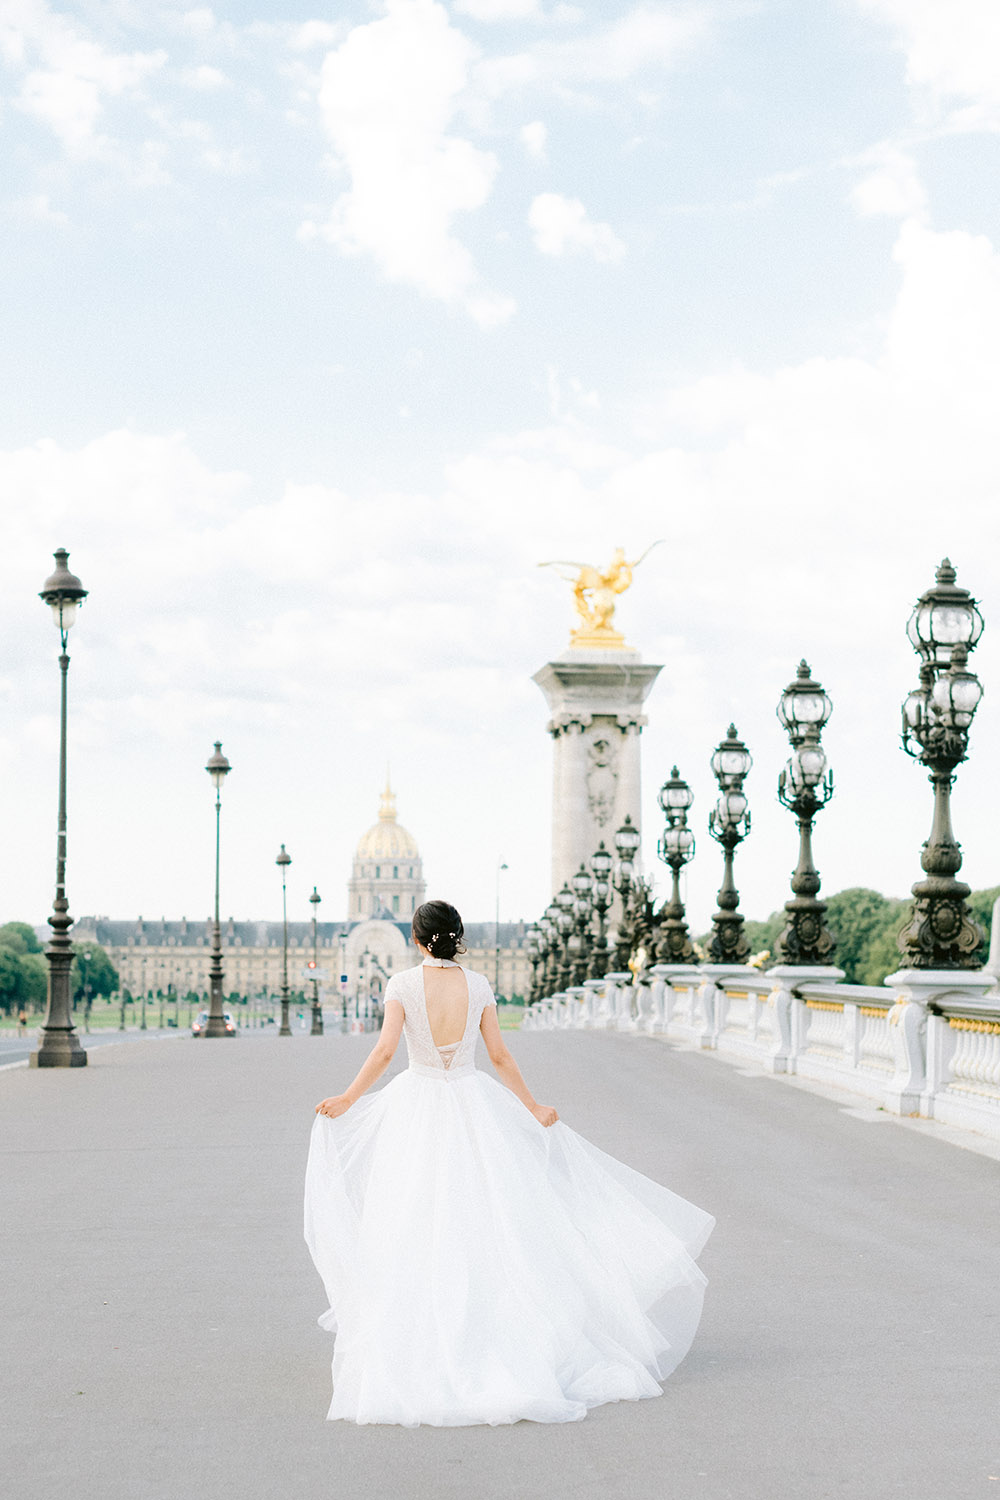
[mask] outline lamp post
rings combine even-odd
[[[632,888],[635,877],[635,856],[641,844],[641,832],[633,825],[630,815],[626,815],[625,821],[615,834],[615,845],[618,861],[614,885],[621,902],[621,912],[618,925],[615,953],[615,971],[626,972],[631,955],[634,936],[630,912]]]
[[[826,903],[817,899],[821,881],[813,862],[811,841],[813,820],[833,795],[833,780],[820,739],[833,705],[820,684],[812,679],[809,666],[804,659],[799,662],[796,679],[785,688],[776,712],[787,732],[793,753],[779,777],[778,798],[797,818],[800,838],[798,863],[790,881],[794,898],[785,904],[786,923],[777,941],[777,954],[781,963],[799,966],[827,965],[837,943],[825,922]]]
[[[568,883],[564,883],[563,887],[553,901],[557,909],[556,925],[562,945],[561,960],[558,968],[557,981],[558,987],[563,990],[568,989],[572,981],[572,961],[570,955],[570,940],[574,934],[575,921],[574,908],[575,896]]]
[[[500,939],[500,896],[501,874],[508,870],[508,865],[501,860],[498,864],[496,873],[494,943],[494,994],[499,996]]]
[[[582,985],[587,977],[591,946],[590,926],[593,914],[593,876],[582,861],[578,872],[572,877],[571,884],[574,894],[575,935],[577,939],[572,979],[575,986]]]
[[[317,925],[318,908],[321,899],[315,886],[309,899],[312,909],[313,976],[312,1017],[310,1036],[322,1036],[324,1032],[322,1013],[319,995],[318,960]]]
[[[742,964],[749,955],[749,942],[742,929],[744,918],[738,911],[739,897],[733,878],[733,861],[735,849],[749,833],[751,820],[742,784],[752,765],[752,759],[745,745],[738,737],[735,725],[730,724],[727,736],[712,754],[711,765],[721,792],[709,817],[709,831],[724,850],[724,878],[717,896],[718,908],[712,919],[714,930],[709,946],[709,958],[713,963]]]
[[[695,957],[685,918],[685,910],[680,891],[680,872],[693,858],[695,850],[695,837],[687,825],[687,814],[694,800],[690,786],[680,777],[678,768],[674,765],[669,779],[663,784],[658,795],[659,806],[668,820],[658,845],[658,857],[670,868],[672,880],[671,895],[660,912],[659,933],[655,956],[658,964],[690,964]]]
[[[91,949],[85,949],[81,954],[84,977],[83,988],[84,1014],[84,1030],[87,1035],[90,1030],[89,1024],[91,1009],[91,987],[89,979],[89,967],[92,956]]]
[[[209,758],[205,768],[210,776],[215,792],[216,832],[215,849],[215,885],[213,930],[209,969],[210,1000],[208,1017],[203,1035],[207,1037],[220,1037],[228,1035],[223,1014],[223,984],[224,976],[222,956],[220,914],[220,858],[221,788],[232,767],[222,751],[221,742],[214,742],[214,752]]]
[[[957,766],[967,758],[969,729],[984,690],[966,664],[982,633],[984,619],[968,591],[957,586],[955,570],[947,557],[936,571],[936,585],[920,597],[908,623],[907,634],[921,661],[919,687],[909,694],[903,705],[903,748],[926,767],[935,792],[934,822],[920,860],[927,877],[911,887],[915,899],[911,919],[899,936],[899,946],[913,968],[939,970],[976,968],[983,933],[966,904],[971,888],[955,878],[962,864],[961,849],[953,834],[949,797]]]
[[[555,908],[550,906],[539,921],[541,961],[537,989],[537,999],[543,999],[556,989],[553,972],[557,942],[557,927],[554,919],[550,914]]]
[[[591,949],[587,977],[591,979],[603,979],[606,974],[609,960],[606,927],[607,912],[610,906],[612,889],[610,878],[614,863],[613,857],[607,850],[602,839],[590,863],[593,880],[593,907],[597,917],[597,929]]]
[[[525,949],[531,966],[532,976],[528,1004],[532,1004],[539,998],[538,979],[540,966],[543,960],[543,936],[540,924],[531,922],[526,933]]]
[[[291,862],[283,843],[275,862],[281,868],[283,913],[283,957],[281,995],[281,1021],[278,1036],[292,1036],[289,1020],[288,950],[286,871]]]
[[[36,1067],[70,1067],[87,1065],[86,1053],[74,1029],[71,1005],[71,975],[73,952],[68,932],[73,925],[65,892],[67,753],[67,679],[70,659],[67,650],[68,632],[74,622],[77,610],[88,594],[77,577],[67,569],[68,552],[61,547],[54,554],[57,567],[45,582],[40,597],[49,605],[60,636],[61,652],[58,659],[61,677],[60,710],[60,740],[56,883],[53,911],[48,920],[53,932],[45,954],[48,962],[47,1006],[38,1049],[30,1057],[30,1065]]]

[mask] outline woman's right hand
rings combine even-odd
[[[531,1107],[531,1112],[538,1121],[545,1127],[549,1127],[558,1121],[559,1117],[554,1107],[536,1104]]]

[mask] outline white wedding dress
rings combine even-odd
[[[335,1334],[331,1419],[410,1426],[574,1421],[601,1403],[661,1395],[660,1381],[684,1358],[697,1329],[706,1279],[694,1261],[715,1223],[710,1215],[596,1148],[561,1121],[546,1129],[508,1089],[476,1067],[475,1051],[483,1009],[495,1001],[486,977],[467,970],[469,1005],[463,1038],[451,1048],[436,1048],[427,1018],[422,965],[392,977],[385,998],[402,1003],[409,1066],[384,1087],[364,1095],[338,1119],[317,1114],[312,1132],[305,1188],[305,1237],[330,1302],[319,1323]]]

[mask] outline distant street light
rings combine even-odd
[[[56,569],[45,582],[40,597],[51,607],[54,621],[60,633],[61,653],[58,660],[61,674],[59,786],[57,837],[56,887],[52,914],[48,920],[53,933],[46,951],[48,970],[47,1006],[38,1049],[29,1056],[32,1067],[71,1067],[87,1065],[87,1055],[74,1029],[71,1005],[71,973],[74,954],[68,932],[73,925],[65,892],[66,845],[67,737],[67,678],[70,659],[67,650],[68,632],[74,622],[77,609],[88,595],[79,579],[67,569],[68,552],[61,548],[54,553]]]
[[[288,866],[292,863],[283,843],[275,862],[281,868],[283,909],[283,961],[281,995],[281,1021],[278,1036],[292,1036],[292,1031],[289,1022],[288,948],[286,873]]]
[[[715,930],[709,944],[709,958],[714,963],[743,963],[749,955],[750,945],[742,929],[744,918],[738,913],[739,897],[733,878],[733,860],[736,847],[749,833],[751,820],[742,784],[752,765],[752,759],[744,743],[738,738],[735,725],[730,724],[727,736],[713,753],[711,765],[721,792],[710,815],[709,832],[724,850],[724,878],[717,896],[718,908],[712,919]]]
[[[562,945],[561,962],[558,970],[557,983],[561,990],[568,989],[572,982],[572,963],[570,955],[570,940],[573,934],[575,921],[574,910],[575,896],[567,882],[553,901],[557,911],[556,924]]]
[[[319,994],[318,961],[317,923],[318,907],[321,901],[316,886],[309,898],[312,910],[313,984],[311,1036],[320,1036],[324,1034],[322,1011]]]
[[[580,867],[570,881],[575,897],[573,909],[575,921],[575,929],[572,942],[574,957],[572,981],[575,986],[581,986],[587,977],[592,943],[593,891],[593,876],[582,861]]]
[[[84,977],[83,988],[84,1010],[84,1033],[89,1034],[90,1028],[89,1024],[91,1011],[91,986],[89,980],[89,965],[92,958],[92,951],[88,948],[81,953],[81,957]]]
[[[661,911],[655,957],[658,964],[690,964],[695,956],[685,918],[685,910],[680,891],[680,872],[693,858],[695,850],[695,837],[687,825],[687,814],[694,800],[690,786],[680,777],[678,768],[674,765],[669,779],[662,785],[657,799],[667,821],[658,846],[658,857],[670,868],[672,880],[671,894]]]
[[[615,861],[602,840],[591,859],[590,866],[593,877],[593,905],[597,918],[597,928],[590,954],[587,977],[600,980],[607,973],[609,959],[606,932],[606,918],[612,897],[611,874]]]
[[[636,875],[635,859],[641,844],[641,833],[632,822],[630,815],[626,815],[624,823],[616,832],[614,839],[618,861],[615,873],[614,885],[620,899],[621,911],[617,926],[615,956],[616,971],[623,972],[627,969],[632,950],[634,930],[631,911],[633,887]]]
[[[787,731],[794,752],[780,775],[778,795],[782,804],[793,812],[798,822],[800,842],[798,863],[791,880],[793,899],[785,904],[786,922],[777,942],[777,955],[783,964],[811,966],[828,964],[837,942],[825,922],[826,903],[817,899],[821,881],[812,859],[811,835],[814,817],[833,796],[833,780],[819,739],[832,711],[832,704],[819,683],[812,680],[808,664],[801,660],[795,680],[784,690],[776,713]]]
[[[216,793],[215,809],[216,815],[215,878],[213,937],[209,968],[210,1000],[208,1017],[203,1036],[208,1037],[218,1037],[237,1034],[227,1030],[223,1012],[223,984],[224,976],[222,956],[220,913],[220,838],[221,792],[222,786],[231,769],[230,763],[222,752],[221,742],[214,742],[214,754],[209,759],[205,768],[209,775]]]
[[[911,920],[899,935],[899,946],[912,968],[937,970],[977,968],[983,933],[967,905],[970,887],[954,878],[962,865],[961,849],[953,835],[949,796],[957,767],[967,756],[969,730],[984,689],[966,664],[982,633],[984,619],[968,591],[956,585],[956,572],[947,557],[936,571],[936,585],[921,596],[907,626],[907,635],[921,659],[919,688],[909,694],[903,705],[903,747],[927,768],[936,794],[933,825],[920,862],[928,877],[911,887],[915,900]]]
[[[500,943],[500,896],[501,874],[509,869],[505,862],[500,861],[497,866],[496,879],[495,923],[494,934],[494,983],[493,987],[495,996],[499,997]]]

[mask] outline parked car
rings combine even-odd
[[[192,1023],[192,1034],[196,1036],[203,1035],[207,1027],[209,1016],[208,1010],[202,1010]],[[231,1033],[236,1032],[236,1026],[231,1012],[223,1011],[226,1032]]]

